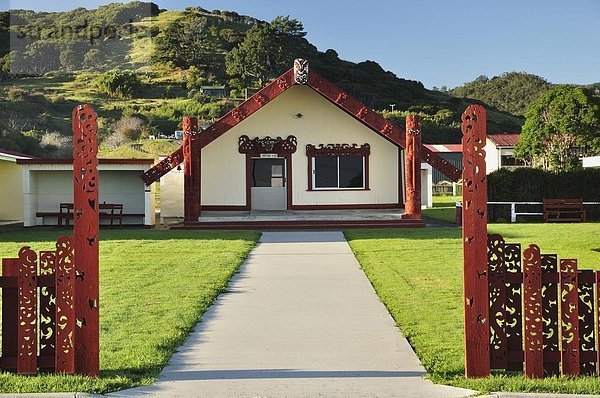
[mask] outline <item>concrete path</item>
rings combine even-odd
[[[408,343],[381,302],[359,266],[341,232],[266,232],[237,275],[231,281],[227,293],[220,296],[153,385],[124,391],[111,395],[131,397],[159,396],[166,397],[463,397],[471,395],[473,391],[437,385],[424,378],[425,372]]]

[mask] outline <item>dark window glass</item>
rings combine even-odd
[[[252,178],[252,187],[284,187],[284,159],[252,159],[252,170],[251,174]]]
[[[363,157],[339,157],[339,188],[364,188],[363,179]]]
[[[314,157],[315,163],[314,174],[315,188],[337,188],[338,186],[337,173],[338,175],[337,166],[337,157]]]

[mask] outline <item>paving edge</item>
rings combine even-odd
[[[0,394],[0,398],[47,398],[45,397],[52,398],[99,398],[104,396],[101,395],[86,393],[70,392],[72,393],[8,393]]]
[[[600,397],[600,395],[590,395],[568,394],[559,394],[537,393],[529,393],[507,392],[496,392],[485,395],[476,396],[476,398],[596,398]]]

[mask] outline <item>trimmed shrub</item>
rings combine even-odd
[[[582,197],[585,202],[600,202],[600,169],[586,169],[568,172],[556,173],[547,172],[539,169],[527,168],[518,168],[512,171],[507,169],[500,169],[488,175],[488,201],[535,202],[540,202],[545,198],[577,198]],[[510,210],[508,206],[491,205],[489,211],[489,221],[497,221],[501,219],[510,220]],[[600,221],[600,205],[586,206],[588,221]],[[542,212],[540,205],[530,210],[534,212]]]
[[[140,86],[140,81],[138,77],[134,72],[127,70],[123,71],[114,70],[101,74],[96,81],[96,83],[100,91],[116,98],[131,98]]]

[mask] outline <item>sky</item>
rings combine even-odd
[[[230,10],[264,20],[270,20],[279,15],[288,15],[303,22],[309,41],[322,51],[332,48],[338,52],[340,58],[356,62],[372,59],[401,78],[421,81],[428,88],[445,86],[451,88],[472,80],[481,75],[491,77],[505,72],[522,71],[539,75],[554,83],[572,83],[585,84],[600,82],[600,0],[412,0],[382,0],[360,1],[323,0],[315,1],[281,0],[155,0],[161,9],[183,9],[189,6],[200,6],[206,9]],[[15,8],[49,11],[66,10],[81,6],[92,9],[111,0],[0,0],[0,9]]]

